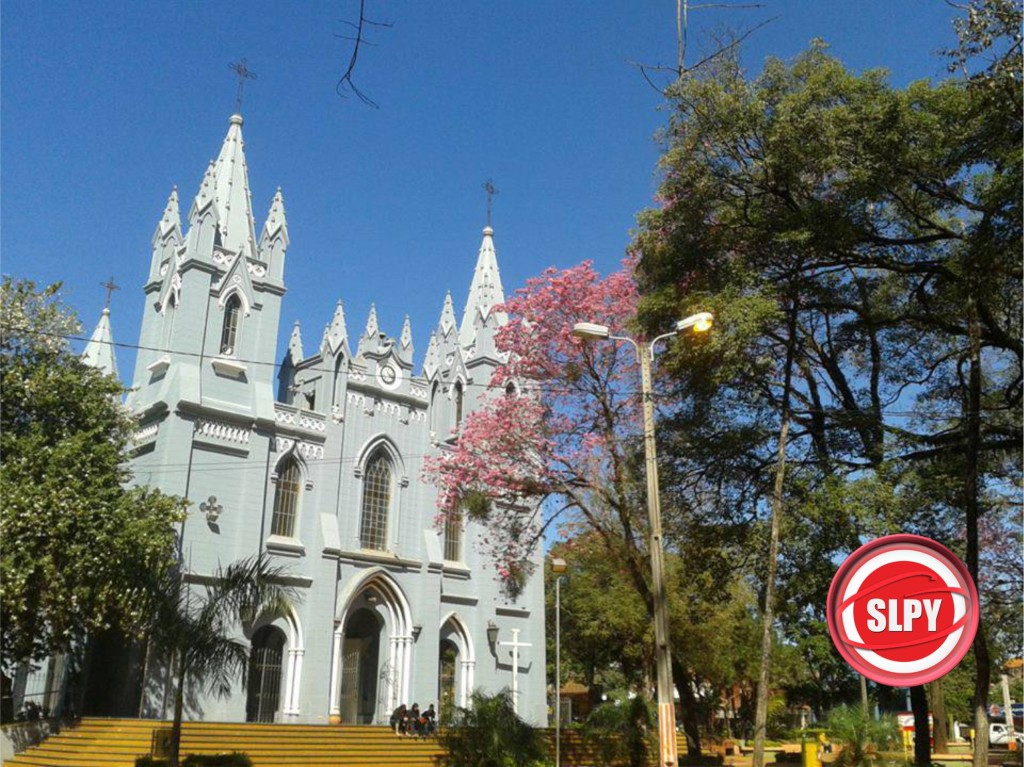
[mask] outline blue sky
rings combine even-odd
[[[627,62],[672,63],[675,55],[675,3],[671,0],[561,0],[557,2],[427,2],[368,0],[369,16],[395,25],[372,31],[355,73],[356,84],[381,106],[376,110],[336,95],[334,86],[352,51],[344,21],[357,19],[358,0],[327,2],[48,2],[5,0],[0,7],[0,132],[0,254],[3,273],[47,283],[61,280],[88,333],[102,310],[105,292],[98,284],[112,275],[120,286],[111,310],[116,341],[136,343],[152,234],[173,184],[178,186],[184,216],[210,159],[216,157],[234,107],[235,82],[227,65],[244,56],[259,78],[246,87],[244,133],[258,231],[277,186],[283,189],[291,237],[280,339],[284,346],[292,320],[302,321],[307,352],[316,347],[338,297],[344,300],[351,334],[361,332],[371,301],[375,301],[383,330],[397,336],[405,313],[411,316],[418,366],[449,288],[460,317],[485,220],[484,179],[495,179],[494,236],[507,293],[550,265],[564,267],[592,258],[601,270],[613,270],[623,255],[637,213],[652,203],[659,147],[653,136],[668,118],[661,98]],[[744,62],[754,72],[768,55],[791,58],[819,36],[854,70],[885,66],[896,84],[946,74],[937,50],[954,44],[950,7],[940,0],[768,0],[763,9],[691,11],[691,62],[698,55],[701,37],[722,25],[748,27],[777,16],[744,44]],[[122,375],[130,375],[133,353],[117,350]]]

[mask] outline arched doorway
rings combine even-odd
[[[456,682],[459,651],[455,643],[447,639],[442,639],[439,645],[438,682],[438,692],[437,696],[441,721],[446,723],[450,721],[455,708],[458,703]]]
[[[369,724],[374,722],[377,705],[377,689],[380,642],[382,623],[377,614],[371,610],[363,607],[356,610],[348,620],[345,628],[342,646],[342,669],[340,714],[344,723]]]
[[[268,625],[260,628],[253,635],[250,652],[247,700],[246,707],[246,722],[274,722],[276,714],[279,708],[282,673],[283,651],[286,640],[284,633],[274,626]]]

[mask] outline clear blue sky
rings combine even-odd
[[[358,63],[355,82],[381,106],[377,111],[335,94],[335,84],[351,53],[344,19],[356,20],[359,0],[324,2],[52,2],[5,0],[0,6],[2,67],[0,241],[3,273],[47,283],[62,279],[66,297],[90,332],[103,306],[102,282],[112,275],[124,289],[114,296],[112,320],[117,342],[136,343],[153,232],[172,186],[178,185],[184,218],[208,161],[217,155],[234,105],[235,83],[227,65],[244,56],[259,78],[246,86],[244,132],[258,232],[277,186],[283,188],[291,235],[280,343],[285,344],[292,320],[301,320],[307,353],[316,348],[338,297],[344,300],[351,334],[361,333],[371,300],[376,302],[383,330],[397,336],[404,313],[412,316],[417,370],[447,289],[452,290],[460,318],[486,216],[482,181],[491,176],[499,190],[494,203],[495,240],[507,293],[551,264],[562,268],[589,258],[608,271],[622,258],[636,214],[652,202],[659,148],[653,136],[667,119],[660,97],[627,62],[672,63],[676,52],[674,0],[551,0],[547,2],[445,2],[368,0],[370,18],[395,22],[392,29],[373,30]],[[746,28],[777,15],[744,44],[744,61],[755,72],[768,55],[791,58],[818,36],[852,69],[886,67],[895,83],[945,75],[938,49],[954,44],[951,8],[941,0],[768,0],[764,9],[691,12],[692,61],[702,36],[724,24]],[[130,377],[133,354],[117,350],[122,376]]]

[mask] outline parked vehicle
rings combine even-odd
[[[990,745],[1008,745],[1010,742],[1010,731],[1007,725],[1003,723],[990,723],[989,738]],[[1024,745],[1024,734],[1015,731],[1013,734],[1018,746]]]

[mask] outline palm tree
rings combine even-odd
[[[166,663],[175,675],[174,717],[170,747],[169,767],[178,767],[185,687],[187,682],[223,698],[231,694],[233,680],[240,679],[244,690],[249,659],[249,643],[240,635],[240,625],[250,625],[258,617],[279,617],[298,599],[294,588],[283,584],[284,568],[272,566],[264,555],[257,555],[219,568],[201,589],[185,584],[179,572],[167,572],[154,590],[153,625],[150,634],[150,645],[158,660]]]

